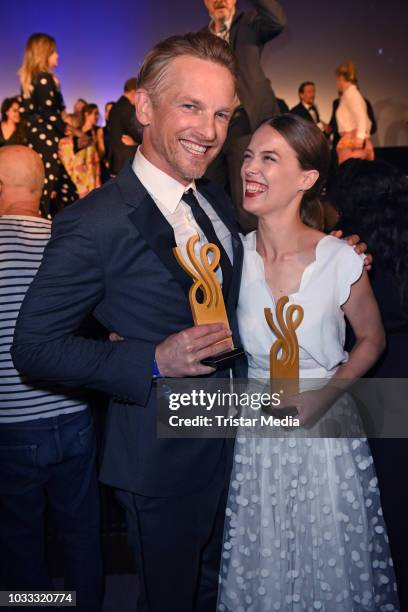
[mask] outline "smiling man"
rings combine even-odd
[[[112,181],[56,216],[51,239],[39,272],[28,293],[17,324],[13,356],[17,368],[35,378],[44,378],[66,385],[83,385],[107,392],[112,397],[107,426],[101,479],[118,489],[118,497],[126,510],[130,541],[136,557],[141,579],[141,588],[137,608],[138,612],[213,612],[215,608],[231,445],[219,439],[166,440],[157,438],[156,427],[157,400],[156,376],[176,377],[214,374],[200,361],[230,348],[231,332],[221,324],[194,326],[187,296],[192,281],[175,260],[173,249],[177,244],[183,251],[189,237],[199,233],[201,246],[210,241],[218,244],[221,254],[219,274],[232,331],[236,329],[235,314],[242,261],[242,247],[226,196],[215,186],[198,180],[223,146],[234,104],[236,71],[233,55],[226,42],[207,33],[173,37],[157,45],[147,56],[139,74],[135,105],[138,119],[143,128],[143,141],[135,156]],[[102,324],[126,338],[120,342],[105,343],[79,337],[77,329],[91,311]]]
[[[151,74],[148,69],[142,70],[139,79],[139,88],[136,94],[136,103],[138,118],[144,127],[143,142],[139,154],[177,181],[182,182],[187,186],[191,181],[202,177],[208,165],[218,153],[224,142],[232,113],[235,91],[235,84],[229,69],[224,65],[194,56],[182,54],[173,59],[162,75]],[[136,157],[134,167],[137,175],[139,162]],[[216,90],[212,90],[215,82],[223,85]]]

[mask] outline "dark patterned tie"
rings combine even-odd
[[[198,225],[204,233],[208,242],[216,245],[220,251],[220,262],[223,279],[223,290],[224,296],[226,296],[232,279],[232,264],[226,252],[215,231],[210,219],[200,205],[191,188],[183,195],[182,200],[190,206],[192,213]]]

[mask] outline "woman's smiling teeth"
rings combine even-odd
[[[249,195],[250,194],[258,194],[263,193],[267,190],[267,186],[257,182],[251,181],[246,181],[245,184],[245,193]]]
[[[204,155],[208,149],[209,147],[204,146],[193,142],[191,141],[180,139],[180,142],[182,146],[190,152],[197,155]]]

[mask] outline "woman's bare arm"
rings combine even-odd
[[[294,405],[297,409],[300,425],[305,426],[313,425],[356,379],[364,375],[378,359],[385,347],[385,335],[378,306],[368,279],[367,271],[363,271],[362,275],[358,281],[352,285],[350,296],[342,308],[350,323],[357,340],[347,361],[339,367],[336,373],[322,389],[304,392],[283,402],[281,408]]]
[[[333,379],[354,379],[362,376],[373,366],[385,348],[385,334],[378,305],[372,290],[367,274],[364,270],[362,275],[358,281],[352,285],[349,298],[342,308],[352,328],[356,338],[356,342],[349,356],[349,360],[340,366]]]

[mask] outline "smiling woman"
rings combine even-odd
[[[322,230],[324,222],[323,210],[319,197],[326,180],[330,161],[330,153],[326,140],[320,130],[311,129],[303,119],[297,118],[294,122],[293,115],[289,114],[267,121],[255,133],[245,154],[241,173],[245,188],[244,209],[255,214],[261,202],[267,201],[277,207],[281,203],[286,204],[288,199],[292,199],[301,192],[300,216],[305,225]],[[293,178],[297,171],[299,177],[307,172],[308,181],[300,188]],[[269,199],[263,198],[252,200],[259,192],[265,192],[272,187]]]
[[[295,309],[301,308],[304,316],[296,330],[299,360],[294,382],[302,392],[288,398],[277,410],[295,406],[300,425],[308,430],[298,434],[281,429],[274,438],[246,436],[244,430],[238,431],[226,519],[218,611],[223,612],[252,609],[262,612],[273,610],[398,610],[395,580],[371,453],[364,435],[357,407],[347,394],[342,394],[346,381],[364,375],[384,349],[384,333],[377,305],[360,257],[345,243],[316,229],[315,211],[329,162],[329,151],[323,135],[315,125],[292,114],[279,116],[263,124],[254,134],[247,150],[242,170],[245,190],[244,208],[258,216],[258,230],[244,236],[244,257],[237,316],[241,340],[248,357],[248,377],[270,385],[270,358]],[[349,356],[344,349],[345,314],[358,338]],[[273,313],[273,320],[282,321],[281,330],[268,324],[264,310]],[[338,438],[327,438],[327,425],[338,427]],[[288,358],[286,346],[278,344],[282,359]],[[332,385],[331,380],[341,381],[341,385]]]

